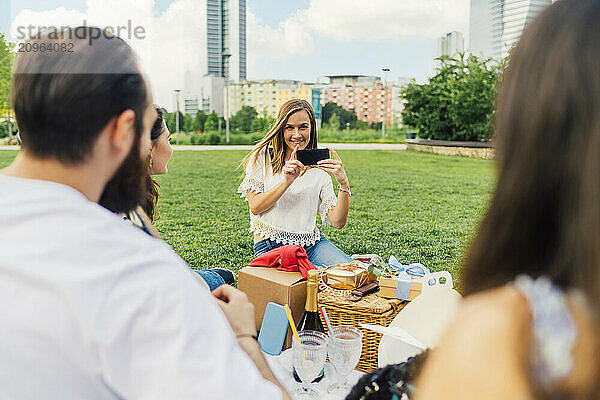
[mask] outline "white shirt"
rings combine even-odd
[[[72,188],[51,182],[14,178],[0,174],[0,399],[60,399],[64,400],[153,399],[281,399],[281,391],[264,379],[246,354],[239,346],[224,316],[207,291],[202,289],[189,267],[163,242],[153,238],[97,205]]]
[[[311,168],[303,175],[295,179],[292,183],[271,209],[259,215],[255,215],[250,212],[250,232],[253,232],[263,238],[268,238],[279,243],[307,246],[312,245],[320,239],[320,232],[316,226],[316,220],[317,214],[321,216],[323,223],[327,223],[327,212],[337,204],[337,198],[334,192],[331,178],[327,172],[317,168]],[[247,165],[244,180],[237,189],[242,198],[246,198],[246,194],[248,190],[258,194],[269,190],[281,183],[284,178],[283,172],[274,174],[270,165],[270,161],[265,162],[265,152],[264,148],[258,155],[255,162],[251,162]]]

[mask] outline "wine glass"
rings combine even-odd
[[[329,386],[328,392],[337,392],[341,394],[347,394],[351,388],[348,379],[349,374],[354,370],[358,363],[362,352],[362,340],[363,334],[361,330],[355,327],[342,325],[333,327],[331,333],[333,337],[329,342],[328,349],[329,359],[339,377],[338,381]]]
[[[315,379],[323,368],[326,359],[328,338],[326,334],[316,331],[306,330],[298,333],[300,342],[294,339],[292,345],[293,366],[297,374],[301,381],[301,387],[294,392],[294,397],[303,398],[315,398],[319,395],[315,390],[309,387],[310,383]]]

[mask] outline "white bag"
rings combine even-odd
[[[383,367],[390,364],[400,363],[421,352],[423,348],[414,344],[421,344],[425,347],[430,348],[436,346],[448,325],[456,314],[461,300],[461,295],[453,289],[452,277],[448,271],[441,271],[428,274],[423,279],[422,293],[403,308],[390,324],[389,327],[397,331],[388,331],[394,335],[384,334],[380,342],[378,350],[378,366]],[[400,333],[413,340],[401,340],[395,333]],[[440,283],[441,278],[444,283]]]

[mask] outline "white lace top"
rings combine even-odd
[[[327,172],[316,168],[311,168],[304,175],[296,179],[270,210],[256,216],[250,212],[250,230],[262,238],[268,238],[279,243],[307,246],[312,245],[320,239],[320,232],[316,226],[316,220],[317,214],[321,216],[323,223],[328,223],[327,216],[328,211],[336,205],[337,199],[335,195],[331,178]],[[237,191],[244,199],[248,190],[258,194],[271,189],[284,180],[283,172],[274,174],[270,165],[270,160],[265,159],[265,149],[259,153],[255,162],[250,162],[246,168],[245,177]]]

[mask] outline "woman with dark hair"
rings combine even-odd
[[[151,176],[156,175],[165,174],[168,172],[167,165],[173,153],[169,140],[169,132],[163,119],[163,112],[161,108],[156,107],[157,119],[152,128],[151,133],[151,147],[149,163],[149,170],[146,176],[146,197],[140,205],[150,220],[153,221],[155,216],[155,209],[159,194],[160,184]]]
[[[153,175],[159,175],[168,173],[167,165],[173,153],[169,140],[170,133],[163,118],[163,112],[161,108],[156,107],[157,118],[151,130],[151,145],[145,179],[146,194],[140,205],[135,209],[125,214],[121,214],[126,219],[145,232],[150,235],[160,239],[160,236],[153,226],[153,222],[155,218],[155,207],[159,197],[159,184],[153,177]],[[211,291],[224,284],[233,284],[235,279],[233,272],[224,268],[215,268],[213,269],[195,270],[203,279]],[[106,206],[102,201],[99,203],[109,209],[110,199],[105,199],[103,195],[103,200],[107,201]]]
[[[417,384],[418,399],[595,399],[600,398],[598,316],[600,304],[600,101],[600,0],[561,0],[546,9],[529,25],[512,53],[500,88],[495,119],[495,140],[498,180],[489,208],[469,249],[462,270],[462,285],[467,297],[458,316],[435,351],[431,355]]]

